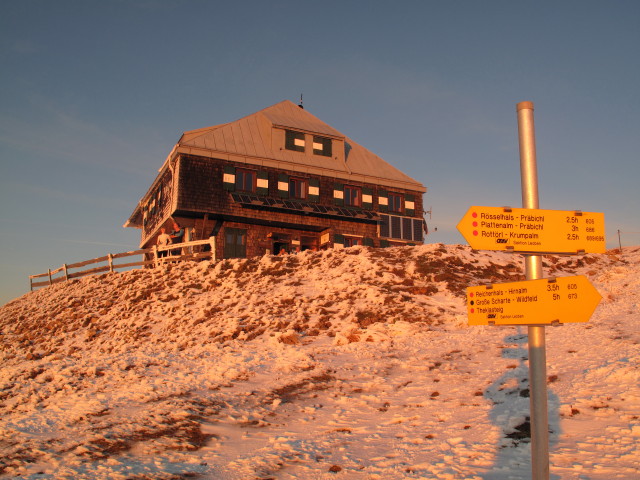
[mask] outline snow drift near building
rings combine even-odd
[[[463,290],[470,285],[522,280],[522,256],[479,252],[460,246],[429,245],[385,249],[353,248],[282,256],[167,265],[159,268],[104,275],[54,285],[12,301],[0,309],[0,478],[137,479],[389,479],[393,478],[506,479],[530,477],[526,327],[467,327]],[[551,478],[601,480],[640,477],[640,421],[638,294],[640,290],[640,248],[628,248],[621,254],[544,258],[546,276],[587,275],[604,298],[590,322],[547,329]]]

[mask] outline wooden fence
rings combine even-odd
[[[54,270],[49,269],[48,272],[29,276],[31,292],[36,288],[46,286],[76,278],[106,272],[113,272],[119,269],[138,267],[156,266],[169,262],[207,258],[215,258],[215,236],[208,239],[186,242],[161,247],[157,246],[149,248],[114,254],[109,253],[105,256],[72,264],[65,264]],[[129,257],[142,254],[142,260],[128,263],[116,263],[115,260]],[[202,245],[210,245],[210,251],[198,251]],[[96,264],[103,264],[86,269],[77,271],[72,270]],[[167,252],[167,256],[161,256],[161,252]],[[46,280],[33,280],[46,278]],[[181,252],[176,253],[176,249]]]

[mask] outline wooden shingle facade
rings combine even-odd
[[[170,230],[174,221],[186,230],[186,241],[215,237],[215,258],[249,257],[300,250],[365,245],[376,247],[422,243],[424,231],[422,195],[427,191],[424,186],[292,102],[284,101],[236,121],[184,133],[167,158],[153,183],[124,226],[140,228],[142,232],[140,247],[145,248],[155,245],[161,226]]]

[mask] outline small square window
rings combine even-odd
[[[297,132],[289,130],[285,132],[285,149],[301,152],[305,152],[305,134],[301,132]]]
[[[318,155],[330,157],[332,154],[332,142],[330,138],[315,136],[313,138],[313,154]]]

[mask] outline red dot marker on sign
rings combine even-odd
[[[472,215],[473,218],[477,218],[477,212],[473,212]]]
[[[476,230],[474,230],[473,233],[474,236],[477,236],[478,235],[478,231]]]
[[[478,226],[478,222],[475,221],[472,223],[473,227],[477,227]]]

